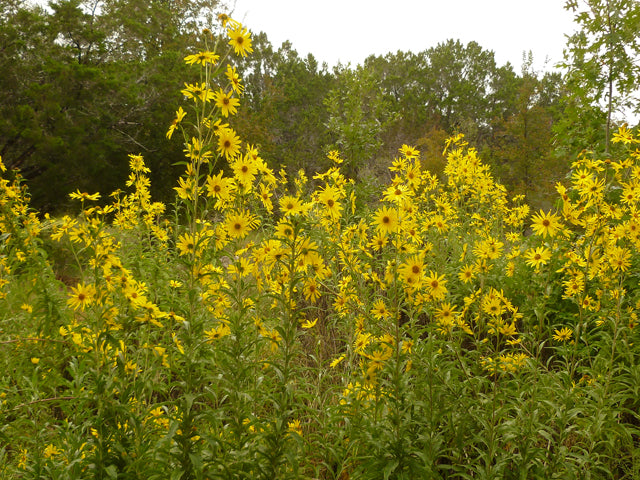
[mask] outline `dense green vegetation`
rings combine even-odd
[[[567,42],[566,74],[533,72],[530,59],[518,74],[476,44],[449,40],[419,53],[400,52],[331,71],[285,44],[279,49],[218,10],[217,2],[54,1],[48,11],[1,0],[0,61],[5,72],[0,81],[0,477],[10,479],[499,479],[635,479],[640,477],[640,136],[637,129],[615,124],[613,112],[621,106],[637,107],[638,1],[567,1],[581,30]]]
[[[338,67],[330,71],[311,56],[302,59],[289,43],[275,49],[264,33],[254,36],[255,54],[237,63],[247,85],[237,127],[257,145],[272,168],[283,165],[292,172],[302,164],[309,174],[323,166],[326,152],[333,147],[342,150],[350,163],[346,173],[355,178],[378,178],[399,143],[415,144],[427,154],[429,167],[441,172],[444,163],[440,146],[445,137],[462,131],[511,192],[524,194],[536,206],[548,206],[554,183],[566,174],[569,161],[580,150],[601,144],[608,130],[603,127],[608,105],[596,103],[606,95],[607,72],[588,74],[592,69],[575,68],[580,75],[562,77],[560,73],[533,71],[530,58],[519,73],[510,65],[497,65],[493,53],[472,42],[466,45],[450,39],[420,52],[401,52],[367,59],[363,65]],[[171,200],[172,182],[178,173],[174,165],[182,156],[180,145],[164,141],[157,125],[168,123],[181,98],[176,88],[189,76],[181,58],[196,47],[198,34],[214,14],[218,2],[108,1],[59,0],[51,2],[48,10],[29,6],[17,0],[3,0],[0,21],[0,61],[4,73],[0,80],[0,154],[10,169],[19,168],[29,183],[34,206],[48,212],[64,212],[70,206],[61,200],[72,189],[114,191],[127,171],[126,153],[145,153],[151,168],[154,193],[159,200]],[[617,90],[633,91],[634,71],[623,67],[634,63],[625,58],[611,66],[611,78],[618,78]],[[579,51],[576,62],[600,65],[603,57]],[[584,39],[572,41],[584,50]],[[590,27],[594,32],[602,22]]]

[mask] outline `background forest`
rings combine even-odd
[[[605,142],[606,104],[594,96],[593,81],[562,75],[559,70],[533,71],[531,58],[526,58],[521,71],[514,71],[513,66],[496,64],[494,53],[473,42],[466,44],[452,38],[419,52],[403,52],[367,58],[363,65],[329,68],[318,63],[311,54],[302,59],[290,43],[274,47],[265,34],[254,32],[255,55],[241,59],[237,68],[248,84],[237,120],[238,128],[255,143],[270,166],[295,171],[300,165],[310,173],[324,166],[328,149],[339,148],[348,160],[348,175],[362,179],[386,179],[384,163],[402,142],[422,148],[429,169],[440,173],[444,165],[441,144],[447,136],[462,131],[511,192],[524,194],[533,206],[548,206],[554,183],[566,175],[570,158],[582,149],[594,149]],[[2,0],[0,19],[0,152],[9,169],[18,168],[29,182],[33,205],[46,212],[62,212],[68,207],[62,199],[73,189],[112,192],[127,173],[126,153],[137,152],[146,155],[151,166],[155,197],[166,201],[172,194],[172,181],[178,172],[174,164],[182,158],[182,146],[166,141],[156,125],[169,123],[182,97],[178,90],[188,72],[181,58],[195,46],[199,33],[223,5],[214,0],[198,1],[51,1],[47,10],[18,0]],[[577,65],[602,56],[587,53],[583,38],[576,34],[574,53],[567,58]],[[625,15],[618,19],[632,25],[634,16]],[[595,78],[597,72],[584,71],[584,75]],[[603,86],[594,90],[600,95],[606,93]]]

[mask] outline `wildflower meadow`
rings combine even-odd
[[[233,61],[254,53],[250,30],[226,15],[219,16],[221,36],[204,31],[201,44],[185,54],[193,75],[177,87],[185,100],[166,131],[166,141],[184,144],[183,174],[175,181],[175,202],[154,202],[145,155],[129,154],[130,174],[115,193],[70,191],[78,212],[59,216],[42,215],[30,207],[28,186],[19,173],[0,166],[0,473],[2,479],[144,479],[148,480],[281,479],[640,479],[640,282],[640,135],[624,126],[612,134],[613,153],[603,160],[586,151],[574,159],[566,181],[557,184],[553,208],[535,211],[495,180],[489,167],[461,133],[441,144],[447,163],[438,175],[424,167],[426,160],[415,146],[400,145],[387,167],[393,180],[373,192],[344,172],[350,159],[337,149],[328,152],[324,170],[294,175],[270,167],[257,146],[233,127],[245,86]]]

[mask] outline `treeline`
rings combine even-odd
[[[388,174],[384,167],[403,142],[421,148],[429,168],[436,172],[443,168],[442,142],[450,133],[462,132],[513,194],[524,194],[531,204],[544,206],[552,185],[566,173],[574,144],[584,147],[604,140],[606,111],[592,107],[588,116],[576,113],[576,89],[558,73],[534,71],[530,55],[519,73],[510,64],[498,65],[493,54],[476,43],[449,40],[418,53],[403,52],[367,58],[363,65],[328,68],[310,55],[302,59],[289,42],[275,49],[264,33],[253,33],[254,54],[239,65],[246,87],[239,114],[230,120],[246,140],[258,146],[262,157],[274,168],[318,170],[325,167],[327,150],[338,148],[346,160],[345,171],[349,176],[378,181]],[[119,187],[128,174],[128,153],[142,153],[150,167],[153,193],[160,200],[168,200],[180,168],[173,165],[184,158],[181,145],[166,140],[165,133],[179,106],[184,79],[191,76],[182,59],[202,46],[204,30],[225,6],[216,0],[181,1],[147,0],[56,0],[45,9],[16,0],[0,0],[0,154],[8,168],[18,168],[28,181],[33,205],[44,212],[65,210],[67,193],[78,188],[106,195]],[[576,132],[579,123],[580,141],[566,141]]]

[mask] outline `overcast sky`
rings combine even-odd
[[[520,72],[523,52],[532,50],[535,68],[541,70],[548,58],[548,68],[561,60],[566,35],[574,31],[573,15],[563,9],[564,0],[310,0],[235,0],[233,18],[244,23],[252,32],[264,31],[276,49],[286,40],[291,41],[294,49],[303,57],[310,53],[319,61],[333,66],[340,62],[354,66],[371,54],[382,55],[400,50],[417,52],[425,50],[449,39],[460,39],[464,44],[474,40],[484,49],[493,50],[498,64],[511,63],[516,71]]]

